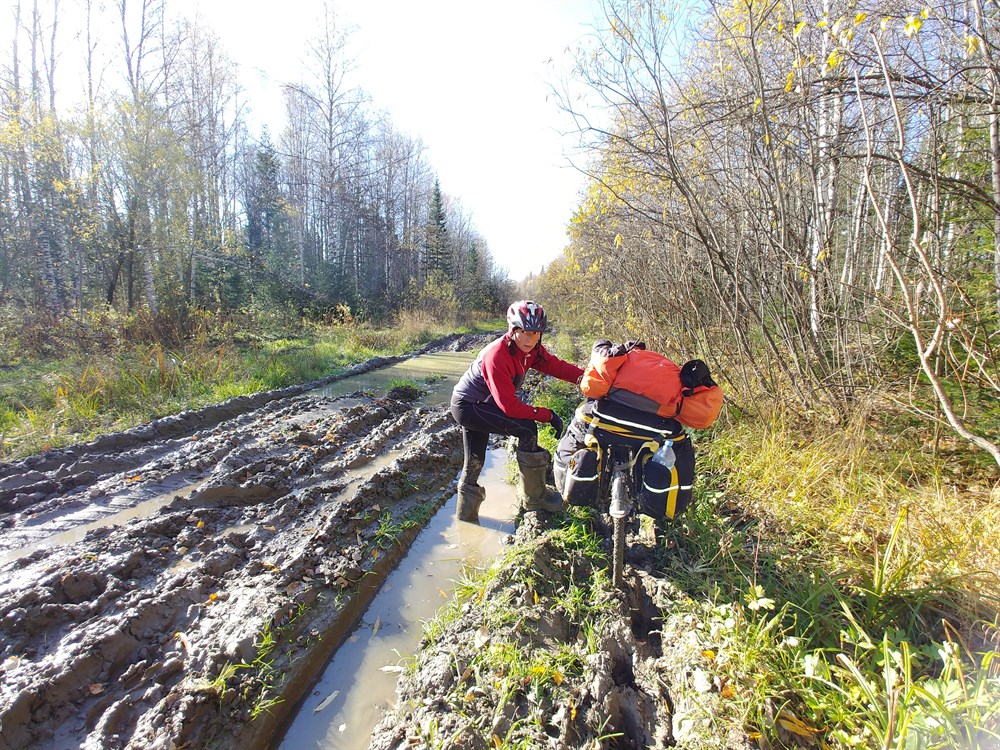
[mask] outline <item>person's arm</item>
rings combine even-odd
[[[582,377],[584,372],[582,368],[560,359],[549,352],[539,343],[539,354],[532,367],[546,374],[568,382],[578,383]]]
[[[527,419],[542,422],[549,422],[552,418],[552,412],[547,408],[528,405],[518,399],[514,385],[515,365],[506,345],[501,345],[485,356],[482,363],[483,375],[492,396],[499,407],[507,416],[516,419]]]

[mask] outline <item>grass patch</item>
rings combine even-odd
[[[736,424],[700,442],[698,499],[675,530],[691,564],[682,565],[676,556],[663,557],[672,577],[691,597],[688,615],[705,621],[704,642],[729,699],[730,720],[742,723],[751,736],[780,747],[797,737],[811,746],[885,748],[994,748],[1000,736],[1000,679],[997,667],[998,544],[995,502],[966,488],[963,503],[936,483],[925,485],[899,478],[895,448],[879,452],[874,435],[778,422]]]
[[[563,421],[565,427],[567,427],[581,398],[578,386],[555,378],[546,377],[531,403],[536,406],[548,408],[557,413]],[[546,424],[539,424],[539,445],[553,453],[558,442],[551,427]]]
[[[548,531],[544,537],[517,545],[487,567],[466,567],[457,583],[453,597],[432,620],[424,622],[424,644],[437,648],[422,648],[410,666],[414,669],[437,652],[450,653],[457,679],[442,701],[472,724],[498,748],[540,747],[546,742],[547,718],[555,705],[573,706],[578,697],[573,691],[587,669],[587,657],[598,652],[608,620],[619,615],[620,604],[612,591],[599,541],[582,514],[565,513],[559,526]],[[508,719],[493,726],[493,717],[478,710],[480,703],[502,707]],[[551,635],[562,631],[563,638]]]

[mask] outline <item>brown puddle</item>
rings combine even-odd
[[[499,554],[504,537],[514,531],[513,517],[517,509],[514,488],[505,482],[507,454],[503,448],[489,451],[480,482],[488,492],[480,512],[480,526],[455,519],[456,497],[449,499],[417,537],[405,558],[386,580],[353,633],[337,651],[320,679],[299,709],[278,746],[282,750],[346,750],[368,748],[371,731],[395,698],[395,688],[403,657],[417,650],[422,634],[421,622],[434,616],[438,609],[447,601],[465,563],[487,563]]]

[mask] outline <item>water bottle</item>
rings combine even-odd
[[[651,460],[663,466],[669,470],[674,466],[676,459],[675,453],[672,447],[673,441],[668,439],[662,445],[656,453],[652,456]]]

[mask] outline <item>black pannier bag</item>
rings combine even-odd
[[[567,503],[580,506],[589,505],[596,507],[601,464],[601,453],[596,442],[591,437],[589,446],[587,436],[588,424],[575,415],[557,446],[554,457],[553,468],[556,488]]]
[[[689,439],[673,442],[673,448],[676,459],[674,467],[670,468],[651,460],[646,461],[643,468],[639,511],[646,515],[657,518],[675,519],[686,509],[691,500],[694,475],[695,453]]]
[[[612,445],[627,445],[633,449],[636,461],[633,467],[635,486],[639,488],[639,512],[654,517],[676,518],[689,505],[694,477],[694,451],[683,427],[678,421],[602,399],[586,401],[579,406],[565,434],[557,446],[554,464],[556,486],[570,504],[596,506],[600,471],[607,449]],[[672,440],[677,462],[673,471],[649,461],[653,453],[668,439]],[[652,465],[651,475],[644,476]]]
[[[600,474],[600,451],[583,446],[574,453],[566,467],[565,483],[562,491],[564,499],[571,504],[580,506],[587,505],[596,506],[598,494]]]

